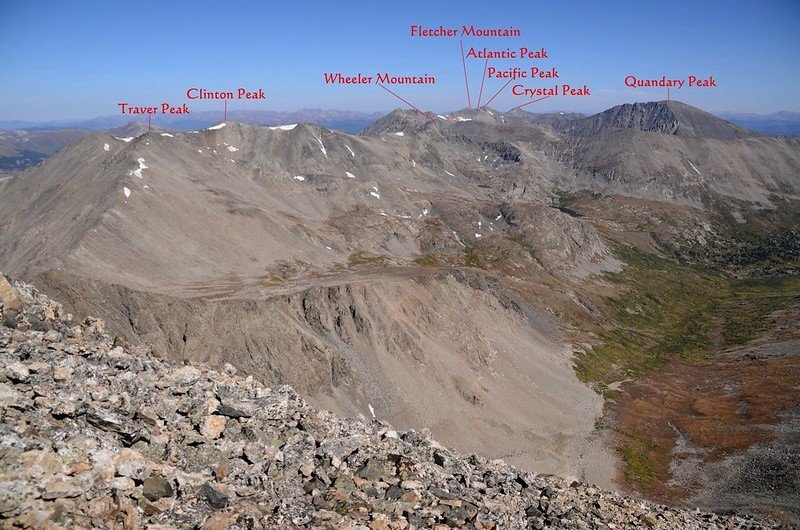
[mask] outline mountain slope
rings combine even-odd
[[[14,281],[12,286],[0,273],[0,352],[3,380],[0,384],[0,438],[4,443],[1,524],[16,527],[146,527],[239,528],[338,527],[406,528],[410,527],[521,528],[563,524],[631,526],[642,525],[681,528],[770,528],[774,523],[735,516],[675,510],[568,479],[527,472],[476,456],[465,457],[438,444],[427,431],[396,432],[385,421],[345,419],[312,408],[289,387],[271,388],[242,375],[229,365],[220,373],[198,365],[173,366],[141,350],[116,346],[97,318],[75,323],[58,305],[28,285]],[[48,328],[47,334],[29,329],[33,321]]]

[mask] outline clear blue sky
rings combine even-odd
[[[622,102],[665,99],[664,90],[627,89],[622,82],[626,75],[682,77],[714,75],[717,89],[673,91],[673,97],[712,111],[759,112],[800,109],[800,0],[548,1],[404,1],[400,2],[227,0],[223,1],[0,0],[0,119],[48,120],[115,114],[119,100],[137,104],[184,103],[186,88],[194,86],[229,91],[239,86],[265,89],[268,101],[231,104],[230,108],[289,110],[310,107],[382,111],[403,105],[376,86],[353,87],[325,86],[323,72],[421,74],[436,75],[436,86],[392,88],[417,106],[442,112],[467,106],[458,38],[408,38],[409,25],[499,27],[515,26],[524,33],[517,39],[465,39],[465,44],[491,48],[546,47],[551,57],[540,66],[557,67],[562,82],[590,86],[591,98],[552,98],[525,108],[531,111],[574,110],[592,113]],[[482,73],[483,61],[469,61],[468,66],[474,105]],[[491,104],[503,111],[527,100],[510,97],[508,89]],[[489,79],[484,88],[484,103],[503,83]],[[497,66],[531,66],[523,61],[497,61]],[[216,109],[219,105],[194,104],[192,110]],[[548,80],[530,86],[550,85]]]

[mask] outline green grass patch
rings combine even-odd
[[[435,255],[429,254],[424,255],[414,259],[413,261],[416,265],[424,267],[437,267],[441,265]]]
[[[464,258],[464,265],[468,267],[483,268],[483,267],[477,255],[475,247],[468,245],[463,248]]]
[[[639,485],[647,483],[654,479],[658,473],[649,461],[645,454],[636,448],[629,445],[622,445],[616,449],[624,464],[624,472],[627,480],[634,485]]]
[[[369,264],[384,265],[388,262],[388,257],[380,255],[371,255],[367,254],[362,251],[359,251],[352,254],[348,257],[348,265],[353,266]]]
[[[797,303],[800,286],[800,278],[793,276],[740,280],[701,266],[684,264],[629,248],[617,248],[616,255],[629,265],[623,272],[606,275],[606,280],[624,289],[624,294],[604,299],[613,321],[601,335],[602,342],[591,351],[579,356],[576,362],[576,372],[581,381],[605,384],[629,377],[636,378],[679,355],[686,363],[705,364],[711,362],[711,355],[718,350],[748,343],[770,328],[768,315],[774,311]]]

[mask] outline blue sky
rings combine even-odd
[[[467,106],[458,38],[409,38],[409,25],[459,27],[464,24],[480,27],[517,27],[523,32],[518,39],[465,39],[464,44],[493,49],[546,47],[551,58],[545,62],[489,61],[499,67],[557,67],[561,83],[590,86],[591,97],[556,97],[525,107],[531,111],[573,110],[591,113],[624,102],[665,99],[664,90],[632,89],[623,86],[624,76],[657,77],[715,76],[717,89],[682,89],[672,97],[711,111],[759,112],[800,111],[800,0],[726,1],[717,0],[540,2],[536,1],[410,1],[386,3],[370,1],[190,1],[0,0],[0,119],[51,120],[115,114],[119,100],[135,104],[185,103],[185,90],[193,86],[216,90],[233,90],[237,87],[263,88],[269,98],[262,102],[233,102],[229,108],[288,110],[310,107],[383,111],[403,105],[377,86],[328,86],[323,83],[323,72],[412,75],[429,74],[437,77],[436,86],[390,87],[418,107],[443,112]],[[480,86],[483,61],[468,61],[473,105]],[[510,96],[510,87],[491,104],[502,111],[528,100]],[[484,101],[505,82],[486,80]],[[221,103],[194,104],[192,110],[216,109]],[[550,86],[549,81],[527,82],[528,86]]]

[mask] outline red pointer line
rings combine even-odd
[[[400,100],[405,103],[424,116],[430,120],[434,120],[428,114],[422,111],[418,108],[391,90],[380,84],[377,85],[382,88]]]
[[[546,96],[530,101],[522,105],[520,105],[514,108],[521,108],[530,104],[531,104],[548,98],[552,96]],[[509,110],[513,110],[515,109],[511,109]]]
[[[468,107],[471,108],[471,100],[468,81],[467,76],[466,64],[465,59],[463,47],[463,39],[460,43],[461,49],[462,61],[464,72],[465,83],[468,100]]]
[[[484,70],[482,79],[481,84],[477,106],[476,108],[480,108],[480,103],[481,101],[485,78],[487,65],[488,65],[488,57],[485,61]]]
[[[509,79],[505,85],[488,101],[483,105],[487,107],[491,102],[494,99],[511,83],[512,79]]]

